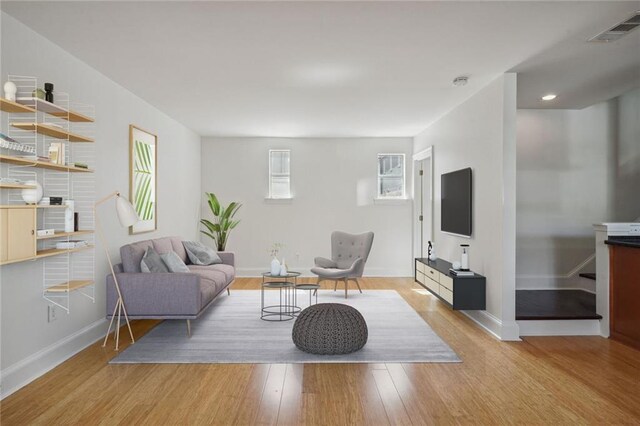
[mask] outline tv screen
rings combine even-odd
[[[441,231],[470,237],[472,233],[472,172],[471,168],[467,168],[441,175]]]

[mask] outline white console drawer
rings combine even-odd
[[[446,275],[442,274],[440,274],[440,284],[448,289],[448,290],[452,292],[453,290],[453,279]]]
[[[425,269],[424,272],[427,277],[437,282],[439,282],[440,278],[440,273],[436,270],[430,267],[425,265]]]
[[[453,293],[445,287],[441,285],[440,284],[439,294],[441,297],[449,303],[453,305]]]
[[[416,281],[418,281],[420,283],[424,284],[426,279],[425,275],[422,272],[418,271],[416,273]]]
[[[425,266],[422,262],[416,261],[416,270],[422,273],[426,272],[425,271]]]
[[[425,282],[423,283],[425,286],[436,294],[439,294],[439,284],[435,281],[431,279],[427,276],[425,276]]]

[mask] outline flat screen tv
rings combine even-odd
[[[470,237],[472,233],[472,172],[471,168],[462,169],[441,175],[441,230],[444,232]]]

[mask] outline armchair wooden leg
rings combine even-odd
[[[362,293],[362,290],[359,283],[358,279],[357,278],[352,280],[355,281],[357,286],[360,293]]]
[[[348,279],[345,278],[344,280],[345,288],[345,299],[347,299],[348,295]]]
[[[230,289],[231,288],[227,287],[227,292],[229,296],[230,294]]]
[[[336,279],[334,282],[334,293],[337,289],[337,285],[338,281]]]
[[[191,337],[191,324],[189,319],[187,319],[187,331],[188,337]]]

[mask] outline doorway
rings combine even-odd
[[[413,223],[414,257],[427,257],[427,250],[428,242],[433,241],[433,148],[431,147],[418,153],[413,156],[414,185],[414,218]]]

